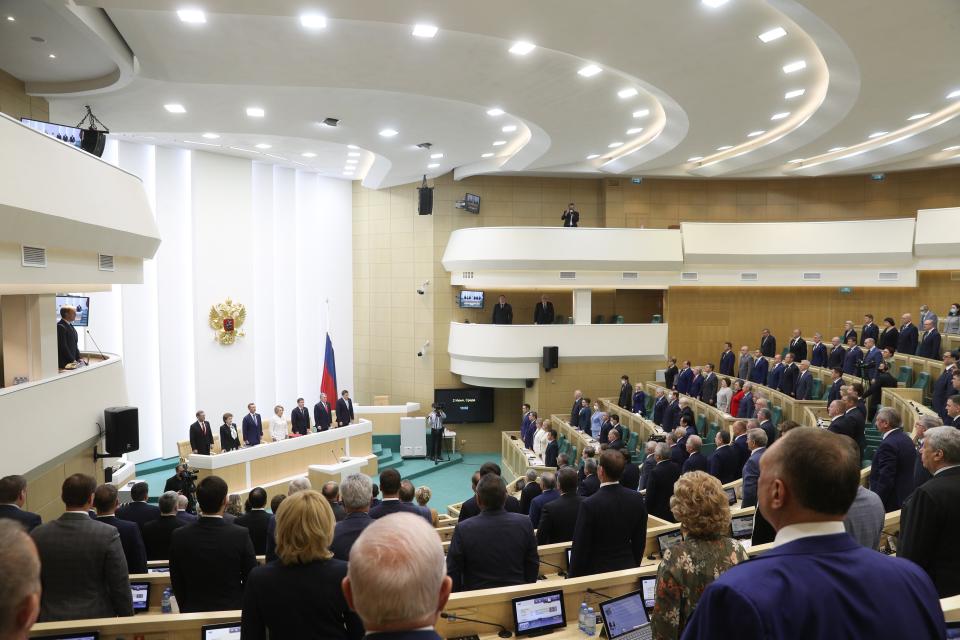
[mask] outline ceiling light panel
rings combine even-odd
[[[644,129],[641,127],[637,127],[629,129],[626,132],[627,135],[635,135],[641,133]]]
[[[429,169],[433,169],[438,167],[441,165],[438,163],[431,163],[427,165],[428,170]]]
[[[300,15],[300,21],[302,26],[309,29],[323,29],[327,27],[327,21],[325,16],[313,13],[308,13]]]
[[[398,131],[389,128],[385,128],[378,132],[380,136],[389,138],[397,135]]]
[[[704,159],[703,158],[702,156],[695,156],[693,157],[689,158],[688,157],[687,162],[696,162]]]
[[[599,157],[599,154],[591,154],[586,157],[587,160],[591,160]]]
[[[181,114],[186,113],[186,109],[181,104],[175,103],[165,104],[164,107],[169,113],[177,114]]]
[[[795,89],[797,90],[792,90],[785,93],[784,98],[788,100],[800,97],[805,94],[805,89]]]
[[[486,111],[488,116],[494,117],[498,117],[504,114],[506,112],[500,108],[492,108]]]
[[[427,24],[417,24],[413,26],[412,35],[419,38],[432,38],[438,33],[438,27]]]
[[[780,39],[786,35],[786,31],[781,27],[777,27],[760,34],[758,37],[762,42],[767,43]]]
[[[265,112],[263,108],[255,107],[247,107],[246,110],[246,115],[249,117],[261,118],[265,116]]]
[[[306,158],[312,158],[316,157],[317,154],[313,152],[303,152],[301,155]]]
[[[726,4],[730,0],[702,0],[702,4],[710,8],[718,8]]]
[[[790,112],[782,112],[774,114],[772,117],[771,115],[771,120],[774,121],[781,120],[787,118],[790,114]]]
[[[888,134],[890,132],[884,131],[879,131],[877,132],[872,133],[868,136],[869,138],[870,139],[874,139]]]
[[[608,148],[612,149],[617,148],[623,145],[624,143],[620,141],[616,141],[609,144],[608,143]]]
[[[494,156],[495,154],[491,152],[488,152],[481,155],[482,158],[489,158]]]
[[[720,151],[725,151],[733,148],[733,146],[731,145],[724,145],[719,147],[715,150]]]
[[[592,77],[602,72],[602,70],[599,66],[591,64],[584,67],[580,69],[577,73],[584,77]]]
[[[806,68],[806,62],[803,60],[798,60],[787,64],[782,67],[784,73],[789,74],[793,73],[798,72]]]
[[[618,95],[621,99],[625,99],[633,97],[639,94],[637,88],[626,88],[618,91]]]
[[[929,112],[925,112],[923,113],[918,113],[913,115],[908,118],[908,121],[914,121],[929,116],[930,114]]]
[[[960,98],[960,89],[953,91],[946,96],[947,99],[951,99]]]
[[[208,132],[201,135],[205,138],[208,139],[216,139],[220,138],[220,135],[212,132]]]
[[[493,143],[493,146],[502,146],[506,144],[506,141],[504,140],[498,140]]]
[[[202,10],[194,9],[181,9],[176,12],[182,22],[190,24],[201,24],[206,23],[206,18],[205,14]]]
[[[759,136],[765,133],[765,130],[757,130],[747,134],[747,137],[751,137],[750,138]]]
[[[444,153],[434,153],[430,155],[431,160],[432,159],[440,159],[444,157]]]
[[[635,111],[634,111],[632,115],[633,118],[642,118],[648,116],[650,112],[649,109],[643,109]]]
[[[536,47],[535,45],[529,42],[523,41],[518,41],[509,48],[509,52],[513,54],[523,56],[528,54],[533,51]]]
[[[270,149],[272,145],[264,143],[259,143],[254,146],[258,149],[267,150],[265,149]]]

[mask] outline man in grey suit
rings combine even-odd
[[[89,512],[92,507],[96,482],[93,477],[82,474],[74,474],[67,478],[62,485],[61,496],[67,511],[58,519],[37,527],[31,534],[37,547],[41,561],[42,592],[40,621],[52,621],[123,616],[132,616],[133,612],[127,565],[118,530],[113,526],[91,519]]]
[[[741,506],[744,508],[757,505],[758,501],[757,490],[760,471],[760,461],[767,444],[767,435],[762,429],[757,428],[747,431],[747,444],[750,451],[750,455],[743,467],[742,501]]]
[[[740,348],[740,357],[738,369],[738,378],[745,381],[750,380],[753,371],[754,365],[754,357],[750,354],[748,346],[745,345]]]
[[[843,521],[845,530],[863,546],[874,550],[878,550],[885,517],[885,510],[881,498],[874,492],[860,485],[858,485],[856,496]],[[859,455],[859,449],[849,437],[843,440],[858,451],[855,455]]]

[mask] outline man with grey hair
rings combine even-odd
[[[913,561],[929,574],[941,598],[960,594],[960,554],[956,554],[956,537],[960,527],[960,511],[957,507],[960,502],[960,430],[950,426],[941,426],[929,429],[925,432],[922,452],[923,466],[934,476],[916,490],[903,506],[901,517],[901,534],[898,555]]]
[[[645,444],[645,457],[641,467],[640,474],[639,490],[644,490],[646,487],[646,483],[650,473],[656,463],[655,457],[656,441],[650,440]]]
[[[188,497],[181,494],[177,499],[177,511],[176,516],[178,520],[185,524],[190,524],[197,521],[197,516],[187,511],[189,503]]]
[[[442,640],[433,628],[451,593],[453,580],[447,575],[442,545],[434,529],[420,517],[409,513],[398,513],[373,522],[356,541],[351,551],[347,576],[343,581],[342,588],[347,602],[362,620],[366,632],[395,640]]]
[[[757,506],[757,489],[760,470],[760,460],[768,444],[767,435],[763,429],[750,429],[747,433],[747,444],[751,453],[743,468],[742,501],[742,508]]]
[[[560,497],[560,493],[556,486],[556,473],[547,471],[540,475],[541,494],[534,498],[530,507],[529,516],[534,528],[539,526],[542,510],[545,505],[554,500]]]
[[[346,514],[344,518],[336,524],[333,540],[330,546],[335,558],[348,562],[351,549],[362,532],[374,522],[368,515],[370,507],[370,497],[372,489],[372,481],[364,474],[352,474],[346,478],[340,486],[340,495]]]
[[[580,483],[577,493],[582,497],[588,497],[596,493],[600,486],[600,482],[597,473],[598,464],[596,459],[591,457],[584,460],[584,478]]]
[[[702,471],[707,472],[708,468],[708,459],[700,452],[702,447],[702,439],[697,435],[690,435],[686,440],[686,450],[689,454],[682,467],[682,473],[686,473],[694,471]]]
[[[943,425],[943,421],[937,415],[929,414],[923,414],[915,420],[913,437],[917,450],[917,456],[914,469],[914,483],[915,487],[919,487],[932,477],[932,474],[923,466],[922,453],[926,431]]]
[[[29,635],[29,630],[36,621],[40,611],[41,589],[39,556],[35,545],[21,524],[11,519],[0,519],[0,638],[7,640],[26,640]]]
[[[657,443],[655,450],[655,457],[657,462],[648,479],[646,490],[645,503],[648,514],[670,522],[675,522],[674,517],[670,508],[670,499],[673,495],[674,485],[681,474],[681,467],[671,459],[672,454],[670,446],[666,443]]]
[[[521,507],[520,512],[525,515],[529,515],[531,502],[542,493],[541,488],[537,481],[538,476],[536,470],[531,468],[526,471],[525,478],[525,483],[521,491],[520,502]]]
[[[162,493],[158,501],[161,516],[156,520],[146,523],[143,528],[143,540],[148,560],[168,560],[170,543],[173,531],[185,525],[177,517],[178,494],[172,490]]]
[[[917,452],[912,441],[902,430],[900,416],[895,410],[889,407],[883,407],[875,417],[875,425],[882,435],[882,442],[877,448],[872,462],[868,488],[880,497],[887,512],[900,509],[904,501],[914,490],[913,477]]]
[[[772,413],[768,408],[757,409],[757,421],[759,424],[759,428],[763,430],[767,437],[767,443],[772,444],[776,438],[776,429],[772,422]]]
[[[750,418],[754,415],[755,405],[753,390],[753,383],[749,382],[745,382],[742,387],[743,394],[740,401],[735,417],[740,418]]]
[[[750,354],[748,346],[744,345],[740,349],[740,355],[738,369],[738,377],[742,380],[749,380],[753,372],[754,366],[754,357]]]

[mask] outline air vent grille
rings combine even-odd
[[[884,282],[897,281],[901,278],[899,272],[878,272],[878,281]]]
[[[46,248],[27,246],[22,246],[22,266],[27,267],[32,267],[45,268],[47,265]]]
[[[740,272],[740,281],[753,282],[758,281],[760,275],[756,272]]]
[[[818,281],[822,279],[822,274],[819,272],[804,272],[802,275],[802,279],[805,281]]]
[[[561,280],[571,280],[576,279],[576,272],[572,271],[562,271],[558,273]]]
[[[474,277],[474,272],[470,271],[472,272],[462,272],[462,279],[473,279]]]
[[[680,276],[682,281],[699,281],[699,272],[681,272]]]
[[[639,275],[638,272],[622,272],[622,279],[625,280],[637,280]]]
[[[111,272],[115,271],[114,256],[102,254],[98,254],[99,258],[99,267],[98,267],[100,271],[107,271]]]

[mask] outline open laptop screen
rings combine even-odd
[[[566,625],[562,590],[559,590],[512,599],[515,629],[518,636],[542,632],[567,626]]]
[[[604,623],[604,628],[610,640],[615,640],[645,627],[650,624],[645,607],[644,597],[642,591],[636,591],[601,603],[600,608]]]
[[[736,491],[734,487],[730,487],[723,489],[727,497],[729,505],[733,505],[737,503]]]
[[[661,557],[666,549],[682,541],[682,534],[680,530],[677,530],[657,536]]]
[[[738,540],[750,539],[752,536],[754,524],[754,515],[748,515],[746,516],[738,516],[731,519],[731,523],[732,537]]]
[[[210,625],[206,625],[201,628],[201,640],[240,640],[241,636],[241,627],[240,622],[233,622],[231,623]]]
[[[643,578],[641,581],[641,589],[645,607],[648,613],[652,612],[655,605],[656,587],[656,578]]]

